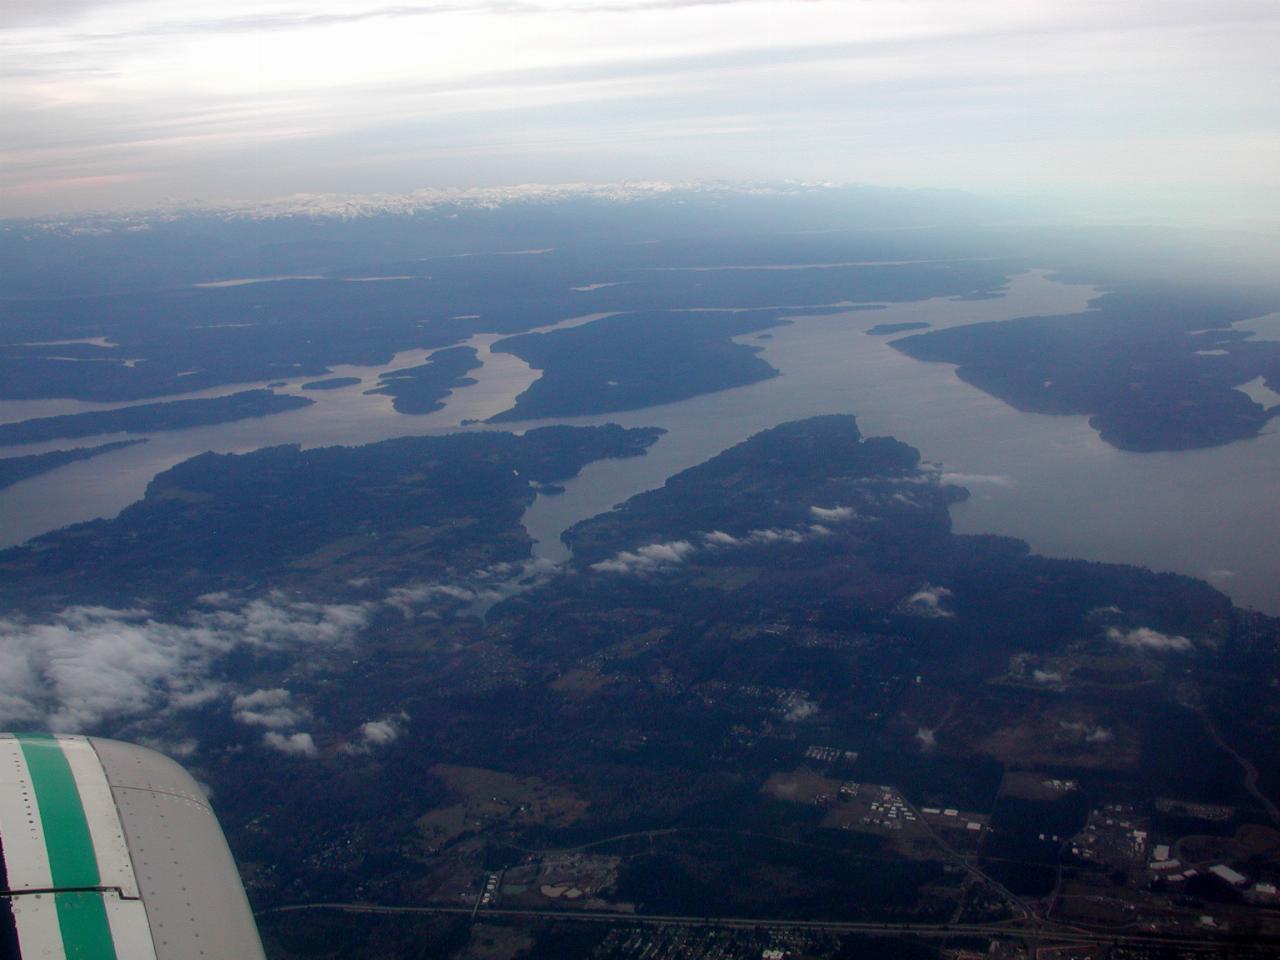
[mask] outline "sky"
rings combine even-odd
[[[1245,215],[1280,215],[1280,4],[1273,0],[326,0],[159,0],[5,0],[0,18],[0,217],[257,200],[297,193],[361,193],[516,184],[650,180],[785,180],[956,188],[1000,194],[1143,198],[1163,204],[1222,205]]]

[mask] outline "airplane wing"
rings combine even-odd
[[[33,960],[199,960],[252,960],[265,957],[243,887],[221,829],[202,790],[181,766],[155,751],[109,739],[41,733],[0,733],[0,956]]]

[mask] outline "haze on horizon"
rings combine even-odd
[[[7,93],[0,105],[0,217],[198,202],[246,202],[300,192],[368,193],[503,184],[708,179],[772,179],[954,188],[982,193],[1067,199],[1088,209],[1137,211],[1153,217],[1280,220],[1280,105],[1275,98],[1280,9],[1272,0],[1116,0],[1112,2],[897,0],[377,0],[228,0],[215,7],[183,0],[11,0],[0,12],[0,71]]]

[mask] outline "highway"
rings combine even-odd
[[[1142,932],[1090,931],[1043,922],[1031,927],[1014,925],[863,922],[822,920],[789,920],[755,917],[705,917],[630,913],[621,911],[567,911],[486,907],[478,911],[469,906],[433,905],[403,906],[345,902],[328,902],[285,905],[259,911],[259,915],[312,911],[331,911],[360,914],[449,914],[488,918],[549,920],[573,922],[716,928],[764,928],[819,931],[831,933],[857,933],[912,936],[932,938],[975,935],[1015,939],[1037,938],[1043,945],[1102,944],[1139,944],[1176,946],[1188,951],[1216,954],[1232,942],[1221,938],[1188,938]],[[1272,944],[1250,944],[1248,948],[1280,957],[1280,942]]]

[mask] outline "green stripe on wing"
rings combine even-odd
[[[21,746],[33,786],[45,840],[53,885],[60,890],[89,891],[100,885],[100,875],[86,816],[72,770],[57,739],[46,733],[14,734]],[[91,892],[59,892],[54,895],[65,954],[68,960],[117,960],[102,894]]]
[[[118,960],[112,937],[103,894],[94,892],[55,893],[57,913],[66,959],[71,960]]]

